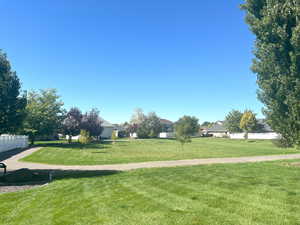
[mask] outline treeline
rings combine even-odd
[[[182,149],[185,143],[191,142],[191,137],[198,134],[200,126],[199,125],[199,121],[196,117],[190,116],[182,116],[179,120],[172,124],[168,124],[162,123],[160,118],[156,114],[155,112],[151,112],[146,115],[144,114],[142,109],[136,109],[129,123],[126,123],[123,125],[125,129],[127,135],[134,133],[136,133],[138,138],[157,138],[161,132],[174,132],[177,140],[181,143]]]
[[[72,136],[79,134],[81,130],[84,130],[87,135],[98,139],[103,129],[101,126],[102,121],[99,115],[99,110],[93,109],[83,114],[78,108],[72,108],[68,111],[62,107],[64,104],[61,100],[55,89],[47,89],[43,90],[26,92],[21,90],[21,84],[16,72],[12,70],[6,55],[0,50],[0,134],[24,134],[29,136],[32,145],[36,139],[44,140],[49,139],[57,139],[59,134],[69,135],[69,141],[71,141]]]

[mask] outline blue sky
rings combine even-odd
[[[209,1],[189,0],[185,1],[157,0],[148,1],[132,0],[112,0],[108,1],[88,0],[0,0],[1,48],[7,53],[13,67],[17,72],[25,89],[56,88],[66,107],[77,106],[84,111],[94,107],[100,109],[102,117],[112,122],[128,121],[134,108],[141,107],[145,112],[154,111],[160,116],[174,121],[184,115],[193,115],[199,118],[200,122],[220,120],[232,109],[253,109],[260,118],[262,105],[256,98],[256,77],[250,70],[254,38],[244,21],[244,13],[238,8],[242,1],[229,0],[225,1]]]

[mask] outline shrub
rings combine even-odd
[[[283,148],[287,148],[292,147],[292,144],[287,140],[283,138],[279,139],[272,140],[272,142],[276,147]]]
[[[79,142],[82,144],[87,144],[91,142],[92,140],[89,132],[85,130],[81,130],[80,133]]]
[[[111,137],[112,141],[113,139],[113,145],[115,142],[118,138],[117,131],[113,131]]]

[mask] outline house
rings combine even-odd
[[[258,131],[254,132],[248,133],[248,139],[260,139],[265,140],[280,139],[281,137],[282,136],[278,133],[274,132],[270,126],[268,125],[264,119],[258,119],[257,121],[259,126]],[[244,133],[230,133],[229,136],[232,139],[243,139],[244,137]]]
[[[273,131],[271,127],[268,125],[264,119],[259,119],[257,120],[258,124],[258,130],[254,132],[248,133],[248,139],[263,139],[261,140],[268,139],[280,139],[281,135]],[[209,128],[205,131],[206,133],[211,135],[214,137],[228,137],[232,139],[244,139],[244,133],[230,133],[226,128],[224,124],[224,121],[218,121],[210,128]]]
[[[159,133],[159,138],[173,138],[175,137],[174,130],[174,123],[172,121],[165,119],[160,119],[160,122],[162,126],[162,132]]]
[[[228,131],[224,125],[224,121],[217,121],[212,127],[208,128],[205,130],[203,132],[209,135],[212,135],[214,137],[222,137],[227,136],[229,132]]]
[[[114,129],[114,125],[105,120],[101,118],[101,123],[102,121],[101,125],[103,128],[102,132],[100,136],[101,139],[110,139],[112,135],[112,133]],[[80,136],[81,135],[76,135],[78,136],[72,136],[72,140],[78,140]],[[66,135],[66,139],[68,139],[68,135]]]
[[[112,135],[112,133],[115,127],[114,126],[114,125],[103,119],[101,119],[102,124],[101,125],[103,128],[103,130],[100,136],[102,140],[103,139],[110,139]]]

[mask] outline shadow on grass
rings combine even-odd
[[[13,156],[18,154],[24,151],[28,150],[28,148],[23,149],[19,148],[17,149],[13,149],[8,151],[2,152],[0,154],[0,162],[10,158]]]
[[[100,149],[107,148],[107,144],[105,143],[106,144],[99,142],[95,142],[88,144],[82,144],[78,142],[73,142],[69,144],[70,143],[64,142],[60,143],[54,142],[55,143],[48,142],[46,143],[40,143],[34,146],[37,147],[49,147],[64,148],[81,149]]]
[[[43,184],[51,182],[56,180],[73,179],[100,177],[112,175],[120,173],[121,171],[110,170],[96,171],[90,171],[68,170],[37,170],[21,169],[9,173],[4,176],[0,176],[0,186],[19,186],[30,185]]]

